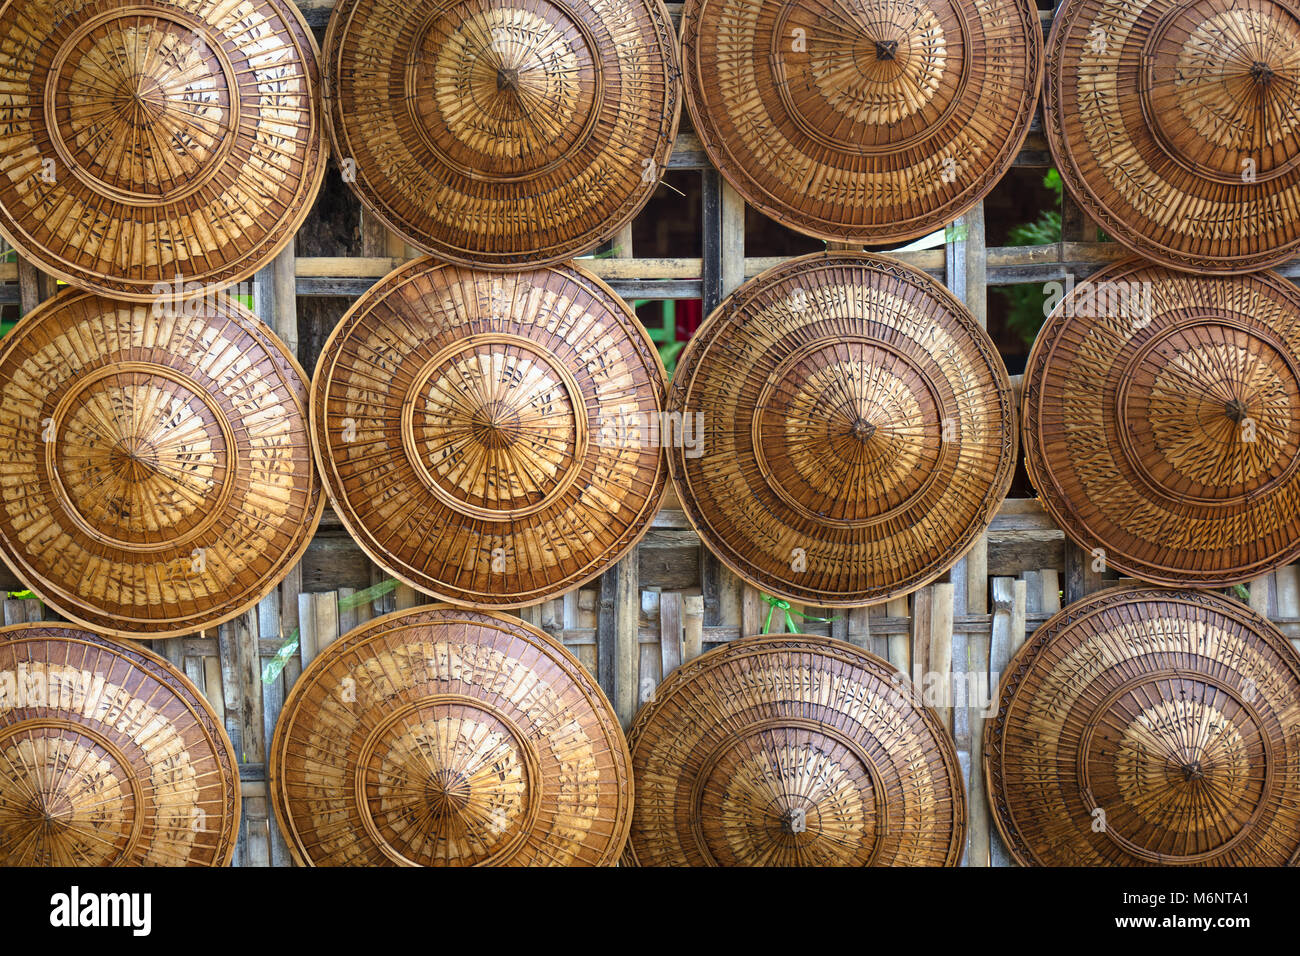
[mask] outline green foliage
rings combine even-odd
[[[995,290],[1009,300],[1008,324],[1026,344],[1032,344],[1045,318],[1044,307],[1047,296],[1042,287],[1035,284],[1019,284]],[[1043,186],[1053,193],[1055,208],[1043,210],[1033,222],[1017,225],[1010,231],[1009,244],[1014,246],[1045,245],[1059,242],[1062,236],[1060,207],[1063,187],[1058,171],[1053,168],[1043,178]]]

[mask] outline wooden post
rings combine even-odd
[[[683,662],[688,662],[703,654],[704,600],[703,595],[685,595],[683,600],[684,635],[683,652]]]

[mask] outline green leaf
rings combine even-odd
[[[300,630],[296,629],[277,651],[276,655],[264,665],[261,677],[262,683],[267,684],[274,682],[279,676],[290,658],[298,651]]]
[[[348,610],[370,602],[382,596],[395,590],[399,584],[397,580],[391,578],[370,587],[356,592],[352,595],[338,600],[338,606],[340,610]]]

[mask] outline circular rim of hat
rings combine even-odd
[[[833,86],[837,72],[828,60],[818,66],[807,47],[829,15],[793,0],[759,4],[759,10],[737,15],[756,35],[760,24],[770,29],[737,56],[746,72],[733,86],[753,108],[743,130],[753,141],[745,144],[723,104],[709,106],[704,92],[725,65],[716,54],[701,64],[701,25],[734,24],[730,18],[707,11],[732,0],[686,0],[682,16],[682,73],[688,110],[710,162],[751,205],[782,225],[823,240],[876,245],[917,238],[943,228],[970,210],[1002,180],[1025,142],[1036,108],[1043,75],[1043,38],[1037,10],[1023,0],[998,0],[1017,41],[1023,41],[1025,85],[1013,109],[1007,109],[1005,91],[968,101],[972,68],[973,11],[954,0],[937,0],[943,11],[930,10],[930,27],[922,36],[940,37],[909,67],[908,26],[880,20],[868,28],[853,22],[854,42],[866,51],[852,62],[873,92],[885,85],[864,72],[863,61],[907,85],[892,98],[866,93],[859,100]],[[948,195],[940,202],[897,199],[872,222],[852,222],[833,215],[853,192],[906,192],[927,178]],[[974,128],[996,113],[1000,128],[985,138],[983,154],[969,161],[972,180],[959,191],[953,187],[963,176],[958,152],[948,157],[931,141],[949,127],[954,133],[944,143],[972,137]],[[901,183],[859,184],[850,174],[872,161],[883,174],[898,174],[899,154],[914,154]],[[962,67],[954,80],[946,82],[943,72],[949,49],[943,39],[945,27],[961,40]],[[796,75],[809,91],[816,83],[816,112],[796,96]],[[807,191],[808,181],[823,182],[827,197],[813,210]],[[792,170],[784,197],[770,185],[776,169]],[[890,136],[902,125],[901,140],[869,140],[867,130],[885,128]],[[770,68],[760,79],[751,74],[757,62]],[[779,38],[789,28],[792,48],[786,51]],[[808,57],[808,64],[785,65],[790,56]],[[916,89],[929,91],[924,103],[917,104]],[[931,112],[923,121],[916,118],[918,109]],[[805,149],[821,151],[810,162]],[[727,118],[722,131],[718,114]]]
[[[777,579],[746,556],[746,548],[728,542],[714,527],[709,512],[693,489],[688,457],[677,443],[668,443],[668,464],[677,496],[692,527],[713,554],[740,579],[772,596],[817,607],[860,607],[908,595],[929,584],[955,564],[991,522],[1010,489],[1018,457],[1019,431],[1017,403],[1007,370],[991,340],[961,302],[933,278],[892,257],[867,252],[823,252],[795,258],[767,270],[742,285],[708,317],[680,354],[668,395],[669,416],[689,417],[695,408],[696,377],[724,329],[743,329],[748,319],[742,314],[744,307],[792,277],[812,270],[858,268],[882,273],[928,299],[928,306],[953,322],[989,374],[990,409],[1001,409],[1002,438],[990,438],[979,447],[1001,445],[998,463],[986,492],[967,509],[973,512],[969,526],[953,535],[941,554],[885,586],[832,591]],[[770,499],[761,506],[767,516],[776,508],[825,534],[850,535],[883,525],[932,489],[933,479],[913,482],[877,512],[844,513],[832,521],[761,469],[782,458],[766,454],[751,457]],[[758,439],[778,433],[757,414],[767,408],[788,408],[797,394],[770,379],[754,403],[754,418],[746,448],[761,448]],[[903,437],[930,423],[919,401],[893,408],[903,425],[896,430]],[[796,360],[817,358],[817,342],[807,342],[791,355],[784,353],[777,369],[793,381],[801,373]],[[920,375],[915,378],[927,387],[917,390],[939,417],[947,400],[956,400],[950,387],[941,390]],[[934,466],[951,456],[931,450],[927,438],[925,448],[905,447],[909,462]],[[885,421],[870,424],[861,436],[855,422],[851,433],[858,442],[889,441],[890,429]],[[915,369],[899,348],[889,342],[880,347],[909,374]],[[804,548],[805,572],[812,570],[816,557],[811,546]],[[875,397],[892,399],[898,390],[881,385]],[[817,298],[807,289],[799,312],[807,311]],[[796,490],[816,491],[814,484],[797,476]],[[829,457],[811,455],[806,467],[821,467]],[[881,337],[861,335],[864,348],[875,348]],[[728,360],[736,359],[735,337],[727,339]],[[823,490],[844,485],[823,480]],[[935,417],[935,431],[940,430],[941,418]],[[746,485],[751,495],[756,483]]]
[[[235,137],[229,126],[232,118],[237,125],[248,113],[245,96],[230,95],[242,82],[255,86],[268,80],[239,79],[252,71],[247,61],[267,54],[259,47],[235,59],[225,43],[209,42],[203,28],[212,26],[175,0],[132,0],[130,6],[107,9],[75,29],[76,49],[62,48],[52,55],[61,73],[46,79],[44,104],[51,109],[57,81],[63,70],[108,81],[92,67],[105,53],[92,45],[96,30],[113,28],[113,20],[147,15],[163,25],[168,37],[136,73],[153,63],[158,70],[166,70],[165,56],[178,56],[180,33],[192,38],[193,48],[226,84],[203,95],[216,95],[225,111],[224,121],[205,117],[204,126],[177,131],[173,137],[186,137],[206,154],[191,171],[178,171],[163,184],[149,185],[99,163],[83,164],[75,153],[95,128],[68,113],[69,129],[40,133],[50,141],[52,167],[43,166],[29,178],[38,179],[48,170],[57,188],[60,170],[82,190],[106,229],[121,226],[150,209],[172,208],[177,210],[167,222],[186,222],[178,231],[189,243],[200,235],[193,225],[198,207],[183,206],[199,195],[212,195],[207,207],[217,212],[206,218],[203,233],[209,237],[230,227],[219,218],[229,215],[230,191],[237,187],[245,192],[262,188],[268,175],[266,162],[257,167],[246,157],[233,184],[221,183],[237,163]],[[278,15],[288,48],[299,50],[305,105],[298,111],[307,117],[309,129],[294,167],[300,167],[285,213],[261,231],[261,239],[251,245],[245,237],[225,244],[238,248],[238,254],[215,267],[210,263],[219,248],[186,249],[186,257],[160,266],[139,266],[138,243],[123,239],[115,262],[107,263],[97,250],[92,261],[81,265],[63,256],[71,243],[64,240],[57,256],[7,211],[0,191],[0,233],[21,256],[45,272],[82,290],[129,301],[155,301],[161,298],[188,298],[244,281],[279,255],[291,242],[310,213],[324,179],[328,157],[328,140],[320,107],[321,85],[318,45],[302,13],[291,0],[254,0],[258,8]],[[137,81],[134,100],[122,99],[122,93],[102,92],[110,104],[99,112],[121,117],[138,110],[150,124],[138,127],[148,129],[169,120],[168,101],[194,102],[195,91],[188,86],[168,94],[165,75],[123,77],[123,82]],[[176,266],[203,260],[203,270],[190,273]],[[0,0],[1,20],[20,0]],[[131,271],[142,270],[139,278],[123,276],[129,262]],[[151,153],[151,168],[157,176],[159,159]],[[47,209],[39,213],[42,221],[57,217]],[[112,203],[120,212],[114,216],[102,208]],[[170,239],[152,242],[151,247],[174,244]],[[256,144],[256,132],[247,137],[249,144]],[[137,127],[124,118],[119,125]],[[252,36],[246,27],[239,36]],[[161,221],[154,215],[155,232]],[[37,169],[39,154],[31,161]]]
[[[143,671],[155,682],[170,689],[212,744],[211,757],[217,768],[205,774],[219,773],[224,805],[223,826],[218,832],[210,866],[229,866],[235,852],[242,810],[241,787],[237,757],[224,726],[204,696],[180,669],[156,653],[140,645],[119,643],[98,632],[59,622],[31,622],[0,627],[0,655],[10,645],[19,642],[41,640],[83,645],[125,660],[133,668]],[[92,728],[83,728],[81,754],[86,754],[89,746],[104,750],[104,759],[120,770],[128,770],[131,756]],[[23,720],[7,727],[0,722],[0,739],[14,736],[11,727],[18,727],[22,733],[49,728],[50,718]],[[143,840],[143,829],[142,825],[132,827],[127,836],[127,852],[134,852]],[[133,779],[127,779],[135,804],[139,806],[150,789]],[[65,799],[59,808],[66,813],[75,814],[75,800]],[[136,729],[141,733],[154,724],[146,724]],[[64,742],[66,729],[59,730],[60,742]],[[66,692],[69,679],[58,682]],[[123,865],[118,859],[109,865]]]
[[[398,633],[433,628],[494,628],[511,641],[521,641],[536,652],[536,661],[547,661],[589,705],[592,726],[599,730],[608,749],[610,780],[598,784],[620,798],[607,834],[589,865],[614,865],[623,849],[631,823],[634,791],[627,742],[612,705],[581,662],[564,645],[539,628],[513,616],[438,603],[390,613],[367,622],[331,643],[304,669],[286,699],[268,753],[268,785],[274,813],[295,862],[303,866],[335,865],[341,861],[315,860],[304,849],[286,793],[290,781],[285,762],[293,721],[305,705],[308,694],[339,660]],[[487,763],[491,778],[516,783],[516,793],[529,790],[529,778],[537,785],[530,792],[540,795],[548,765],[552,773],[563,764],[557,752],[543,762],[527,728],[482,697],[465,691],[465,677],[443,677],[440,682],[461,687],[462,693],[451,691],[408,700],[409,684],[396,691],[398,705],[384,722],[373,726],[360,749],[348,743],[349,798],[355,798],[373,769],[362,770],[362,757],[379,764],[382,753],[401,753],[397,747],[384,751],[383,734],[401,741],[402,719],[421,716],[421,707],[432,706],[456,711],[469,723],[488,728],[487,739],[497,741]],[[478,851],[474,866],[514,865],[542,815],[537,800],[513,799],[501,787],[489,794],[501,808],[509,807],[521,826],[508,819],[499,828],[513,832],[489,853]],[[469,761],[456,768],[435,766],[425,751],[427,770],[444,783],[434,795],[425,786],[423,798],[447,808],[457,787],[443,780],[451,770],[457,770],[461,808],[471,801],[474,780],[481,776]],[[388,865],[420,866],[385,840],[384,830],[392,830],[380,813],[379,797],[367,797],[376,807],[362,814],[364,835]],[[508,675],[484,661],[491,646],[469,635],[462,640],[483,658],[439,661],[461,674],[481,665],[484,675],[503,681]],[[515,684],[515,691],[531,700],[536,686]],[[383,679],[396,686],[395,676],[385,670]],[[354,843],[360,835],[348,829],[348,839]],[[471,757],[482,757],[482,748],[472,749]],[[554,733],[542,737],[553,741]]]
[[[543,175],[573,191],[561,205],[576,206],[578,197],[592,195],[589,175],[596,158],[569,174],[563,168],[565,153],[527,171],[489,173],[491,162],[501,162],[512,139],[498,132],[494,148],[489,133],[481,129],[473,136],[439,144],[425,127],[432,122],[445,131],[451,129],[444,110],[463,101],[477,102],[478,96],[498,98],[495,115],[517,114],[524,91],[553,122],[545,137],[571,151],[601,148],[598,132],[627,113],[608,100],[611,90],[622,93],[623,83],[609,83],[608,60],[596,55],[602,47],[617,60],[619,45],[604,31],[597,37],[590,20],[572,5],[592,6],[591,0],[546,0],[545,5],[559,20],[550,23],[536,10],[531,10],[532,27],[519,21],[495,28],[487,21],[460,37],[442,36],[441,53],[460,53],[466,65],[453,84],[462,97],[421,105],[413,91],[416,47],[426,53],[437,19],[401,25],[420,32],[399,45],[406,50],[404,103],[409,114],[383,129],[390,143],[401,138],[404,126],[411,143],[407,168],[443,171],[447,182],[460,182],[480,192],[494,185],[504,188]],[[679,127],[681,107],[677,37],[663,0],[632,0],[644,13],[643,33],[655,37],[663,87],[662,105],[646,113],[644,136],[653,139],[653,148],[636,158],[635,183],[615,207],[588,213],[589,224],[579,235],[532,242],[528,248],[489,249],[467,243],[482,234],[460,225],[470,213],[462,207],[453,218],[461,239],[447,238],[448,224],[433,222],[445,235],[439,236],[396,208],[366,177],[347,130],[363,113],[345,109],[338,79],[352,72],[343,60],[355,13],[363,0],[339,0],[332,10],[324,42],[324,111],[335,156],[354,160],[352,175],[345,181],[367,210],[403,241],[442,260],[471,268],[522,271],[566,262],[613,238],[647,206],[667,169]],[[581,85],[573,94],[536,81],[547,80],[550,61],[566,63],[566,72],[586,70],[593,78],[593,90]],[[509,3],[504,0],[456,0],[455,6],[477,8],[481,19]],[[499,64],[495,78],[475,74],[476,57],[507,58],[513,61]],[[548,56],[543,56],[519,38],[531,28],[535,45],[547,41]],[[419,191],[388,177],[381,184],[406,196]],[[507,52],[499,54],[488,40],[487,30],[506,39]],[[499,203],[506,214],[515,215],[521,200],[515,195]],[[538,219],[554,219],[555,202]],[[398,49],[397,39],[390,36],[384,46]],[[427,210],[415,210],[427,222]],[[533,56],[525,70],[524,54]]]
[[[1239,627],[1244,635],[1262,642],[1280,662],[1290,664],[1294,682],[1300,685],[1300,656],[1277,627],[1246,605],[1210,591],[1123,584],[1098,591],[1060,610],[1034,632],[1005,666],[993,717],[985,722],[983,733],[983,777],[993,819],[1006,848],[1019,865],[1086,865],[1077,861],[1043,860],[1008,816],[1011,812],[1002,783],[1004,752],[1002,737],[1007,733],[1010,706],[1045,649],[1085,621],[1118,609],[1143,608],[1158,602],[1187,606],[1218,615]],[[1122,802],[1123,793],[1111,793],[1111,810],[1105,813],[1106,826],[1094,830],[1095,811],[1080,821],[1077,830],[1106,833],[1107,848],[1133,865],[1176,865],[1179,861],[1174,855],[1150,848],[1121,831],[1134,823]],[[1151,682],[1192,681],[1205,676],[1205,670],[1197,672],[1189,666],[1191,654],[1185,651],[1162,651],[1165,657],[1176,654],[1179,662],[1150,672],[1136,670],[1103,700],[1113,708],[1137,700],[1149,707],[1152,703]],[[1255,695],[1268,688],[1269,682],[1246,675],[1239,688],[1216,688],[1224,705],[1249,718],[1262,717],[1254,704]],[[1240,847],[1259,821],[1259,806],[1246,825],[1216,846],[1185,854],[1185,863],[1222,866],[1216,859]],[[1197,757],[1204,756],[1205,744],[1199,755],[1180,752],[1181,769],[1185,786],[1197,780],[1213,779],[1212,761],[1203,766]],[[1066,780],[1076,789],[1083,780],[1088,794],[1094,796],[1107,785],[1087,769],[1070,766],[1058,780]],[[1136,741],[1127,736],[1120,742],[1135,755],[1140,743],[1154,748],[1159,738]],[[1077,746],[1102,747],[1093,731],[1082,736]],[[1285,864],[1300,863],[1300,837]],[[1259,732],[1257,743],[1267,751],[1270,740]],[[1114,765],[1118,762],[1118,751],[1106,756],[1105,764]],[[1178,714],[1166,718],[1176,727]],[[1138,757],[1131,757],[1129,768],[1137,766]],[[1271,765],[1266,779],[1273,779],[1274,770]],[[1121,827],[1111,825],[1119,815]],[[1242,678],[1241,666],[1232,673]],[[1210,661],[1222,669],[1222,660]],[[1228,720],[1217,707],[1225,726]],[[1205,638],[1188,638],[1203,643]],[[1234,735],[1241,735],[1234,723]],[[1253,658],[1251,667],[1260,666]],[[1235,663],[1245,665],[1244,657]]]
[[[1275,410],[1292,392],[1300,402],[1300,291],[1275,272],[1196,276],[1131,256],[1102,269],[1065,294],[1043,326],[1026,362],[1021,413],[1026,473],[1045,509],[1067,536],[1086,551],[1104,550],[1107,565],[1150,583],[1173,587],[1227,587],[1251,580],[1300,556],[1300,536],[1285,533],[1283,518],[1269,502],[1300,484],[1300,423]],[[1068,431],[1065,411],[1090,401],[1102,407],[1096,418],[1078,418]],[[1244,539],[1257,552],[1246,561],[1239,556]],[[1096,466],[1080,450],[1099,449]],[[1229,461],[1225,448],[1239,448],[1242,456]],[[1109,355],[1112,363],[1099,374],[1096,364]],[[1282,313],[1290,317],[1290,329],[1276,320]],[[1204,441],[1190,444],[1187,434],[1200,434]],[[1073,355],[1069,366],[1057,360],[1061,354]],[[1073,367],[1084,371],[1069,378],[1062,374]],[[1231,468],[1242,480],[1222,478]]]
[[[419,286],[439,276],[451,276],[449,287],[490,280],[492,301],[513,302],[518,291],[542,288],[550,276],[605,308],[605,315],[627,334],[628,353],[641,364],[631,371],[647,379],[636,386],[638,415],[652,412],[642,407],[653,398],[655,415],[662,415],[666,404],[664,367],[655,345],[628,306],[605,282],[575,263],[553,264],[526,273],[486,271],[424,257],[403,265],[383,279],[355,303],[331,333],[321,351],[311,385],[310,415],[313,453],[333,508],[354,540],[373,562],[407,585],[438,600],[489,611],[530,606],[584,586],[628,555],[647,534],[668,490],[668,467],[661,448],[637,438],[640,433],[619,424],[627,406],[609,423],[594,415],[594,373],[569,367],[540,340],[495,329],[453,339],[416,370],[402,404],[400,421],[388,413],[389,425],[397,421],[399,454],[390,454],[375,467],[400,467],[413,487],[423,491],[426,518],[432,508],[469,526],[465,534],[486,542],[496,536],[503,544],[487,553],[500,569],[492,574],[528,574],[533,584],[526,591],[499,586],[475,588],[456,586],[408,563],[386,548],[393,536],[379,542],[339,489],[357,476],[339,477],[333,436],[340,430],[330,422],[335,369],[354,330],[381,310],[408,323],[410,317],[399,314],[397,296],[409,288],[423,299]],[[559,430],[565,442],[565,454],[549,463],[555,477],[539,484],[535,494],[470,495],[461,480],[453,480],[417,453],[423,443],[414,438],[420,397],[433,394],[435,375],[483,348],[494,347],[494,339],[527,358],[539,375],[523,384],[559,397],[560,419],[550,418],[547,435]],[[652,478],[640,482],[649,489],[634,516],[603,553],[557,581],[537,582],[537,574],[519,564],[517,555],[529,550],[507,548],[505,539],[516,540],[518,529],[582,498],[584,475],[602,475],[592,462],[618,463],[634,451],[639,459],[656,460]],[[452,301],[458,326],[514,323],[514,314],[466,317],[463,299]],[[584,343],[592,344],[594,331],[588,330],[576,340],[535,324],[556,344],[577,355]],[[602,426],[612,429],[612,440],[602,439]],[[497,282],[510,291],[497,300]],[[607,487],[618,486],[612,476],[603,478]],[[460,569],[464,572],[467,552],[462,552]],[[371,401],[372,407],[383,408],[383,401]],[[606,524],[611,512],[599,511]],[[505,406],[498,394],[493,402]],[[478,526],[500,531],[473,530]],[[532,310],[530,317],[546,317]]]
[[[1290,55],[1283,32],[1300,41],[1300,10],[1286,0],[1262,0],[1275,15],[1266,38],[1250,37],[1250,30],[1263,30],[1265,15],[1255,9],[1257,24],[1234,28],[1219,21],[1228,13],[1220,0],[1139,0],[1105,28],[1097,25],[1095,0],[1063,0],[1056,10],[1047,44],[1043,96],[1043,127],[1053,159],[1071,196],[1109,236],[1145,259],[1188,273],[1243,274],[1279,265],[1300,251],[1300,227],[1270,246],[1237,247],[1243,231],[1230,216],[1241,213],[1250,192],[1265,192],[1256,202],[1252,222],[1293,222],[1278,211],[1287,200],[1279,190],[1290,177],[1290,209],[1300,209],[1300,179],[1295,148],[1280,162],[1263,163],[1264,155],[1289,152],[1252,138],[1260,155],[1242,157],[1242,142],[1230,143],[1229,129],[1263,138],[1264,132],[1241,125],[1236,109],[1258,93],[1261,111],[1281,84],[1257,86],[1250,73],[1261,70],[1270,79],[1296,70],[1294,65],[1259,63],[1258,58],[1285,60]],[[1093,91],[1110,107],[1105,117],[1089,117],[1077,108],[1080,52],[1099,60],[1098,73],[1136,73],[1131,92]],[[1219,227],[1223,238],[1172,231],[1196,220],[1185,213],[1189,207],[1204,211],[1205,218]],[[1114,163],[1102,169],[1096,158],[1102,153],[1141,160],[1124,167],[1122,180],[1114,176]],[[1104,149],[1090,148],[1082,124],[1086,119],[1107,136]],[[1211,64],[1211,41],[1227,38],[1249,49],[1226,50]],[[1300,148],[1295,123],[1278,133]],[[1107,39],[1122,30],[1123,43]],[[1165,215],[1166,222],[1152,222],[1152,214]],[[1174,70],[1185,89],[1176,91]],[[1256,166],[1247,167],[1237,159],[1250,159]],[[1199,153],[1188,149],[1189,141],[1200,147]]]
[[[848,642],[805,634],[749,636],[730,641],[682,664],[656,688],[654,696],[641,707],[627,735],[636,792],[629,837],[623,859],[626,865],[682,865],[681,858],[642,860],[647,850],[637,851],[637,822],[650,804],[641,792],[647,775],[637,770],[640,750],[667,703],[696,686],[705,674],[740,660],[748,677],[753,677],[751,658],[775,655],[809,654],[864,671],[892,693],[903,695],[901,703],[916,713],[931,739],[949,784],[952,828],[943,862],[923,865],[958,866],[965,852],[967,824],[967,797],[954,740],[933,709],[921,704],[916,688],[908,680],[903,688],[896,682],[898,671],[887,661]],[[729,781],[744,770],[743,762],[728,763],[727,758],[735,749],[771,755],[758,744],[747,743],[756,734],[793,729],[819,738],[848,762],[871,763],[868,753],[844,728],[789,713],[760,719],[719,738],[703,761],[713,757],[711,778],[730,772]],[[708,840],[722,835],[707,833],[699,811],[709,790],[708,781],[696,779],[689,792],[690,806],[697,809],[685,811],[675,802],[658,810],[661,817],[671,810],[673,821],[679,821],[683,812],[690,813],[691,846],[705,865],[720,865]],[[874,806],[877,814],[882,813],[884,785],[876,773],[868,773],[870,789],[877,791]],[[807,793],[801,796],[806,799],[802,823],[819,825],[820,813],[808,814],[817,806]],[[786,827],[787,808],[780,825],[783,833],[798,833],[796,826]],[[714,681],[708,686],[718,694],[726,693],[726,686]],[[677,839],[671,849],[684,854],[683,839]],[[880,849],[876,843],[865,865],[871,865]],[[738,728],[737,713],[730,713],[726,722]],[[668,793],[684,793],[681,779]],[[741,685],[751,702],[754,687]],[[847,773],[841,774],[843,786],[852,786]],[[775,698],[770,703],[791,703]],[[715,813],[724,812],[720,801]],[[848,812],[839,806],[841,818]],[[918,865],[896,862],[887,865]]]
[[[55,350],[66,345],[66,331],[50,337],[44,323],[70,317],[74,324],[97,326],[75,342],[79,362],[120,332],[105,326],[104,315],[136,314],[150,306],[69,287],[28,314],[0,342],[0,396],[19,388],[35,413],[26,468],[46,481],[45,515],[57,514],[62,552],[75,543],[87,559],[74,581],[69,568],[62,583],[36,567],[31,549],[0,519],[0,558],[30,590],[77,625],[115,637],[140,640],[184,636],[222,624],[252,609],[283,580],[304,555],[321,520],[326,499],[310,446],[306,374],[274,332],[225,292],[172,306],[147,334],[103,355],[130,353],[130,360],[101,361],[88,371],[80,365],[51,388],[48,381]],[[290,495],[302,487],[301,522],[266,525],[267,535],[296,539],[264,573],[258,573],[241,591],[237,603],[228,605],[231,577],[205,593],[202,607],[189,586],[166,605],[190,608],[182,614],[130,616],[121,602],[109,611],[81,589],[93,566],[107,572],[106,554],[153,557],[135,591],[160,607],[159,594],[209,570],[210,532],[220,532],[229,540],[214,567],[239,544],[248,545],[236,526],[223,527],[222,516],[242,515],[247,529],[260,524],[257,515],[229,509],[249,497],[250,448],[271,449],[290,433],[273,431],[273,417],[258,413],[287,403],[293,401],[301,435],[300,450],[280,465],[282,477],[294,482]],[[240,393],[247,385],[247,346],[231,338],[219,351],[196,337],[215,322],[259,343],[263,352],[254,366],[278,378],[273,388],[258,395]],[[45,397],[24,390],[6,370],[20,347],[28,353],[18,372],[36,363]],[[163,329],[205,355],[210,363],[203,368],[159,342]],[[128,421],[119,417],[121,392],[127,387],[142,395]],[[152,530],[140,515],[167,515],[174,538],[156,538],[161,522]],[[236,399],[261,404],[233,421],[226,413],[239,410]],[[69,442],[51,437],[70,433],[80,436],[69,459]],[[30,536],[40,517],[28,515],[24,528]],[[25,466],[11,451],[8,467]],[[153,508],[142,495],[151,488]],[[251,567],[245,560],[235,579]],[[105,489],[118,489],[112,500]]]

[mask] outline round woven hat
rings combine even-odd
[[[626,743],[611,706],[579,662],[557,642],[516,618],[444,606],[432,606],[382,616],[331,645],[296,682],[277,726],[268,765],[275,813],[297,862],[309,865],[607,865],[618,860],[631,820],[632,789]]]
[[[1049,44],[1043,115],[1048,141],[1063,179],[1078,202],[1113,237],[1146,258],[1184,271],[1246,273],[1283,262],[1300,249],[1300,28],[1300,9],[1285,0],[1135,0],[1119,5],[1093,0],[1065,0],[1055,15]]]
[[[660,445],[664,373],[656,351],[628,306],[600,281],[572,264],[508,274],[473,271],[425,259],[412,262],[385,278],[353,307],[328,340],[315,371],[311,409],[314,444],[334,508],[365,552],[389,572],[425,593],[466,605],[508,607],[531,605],[578,586],[605,570],[648,531],[668,481]]]
[[[446,261],[506,269],[524,269],[569,259],[617,233],[649,201],[666,167],[681,112],[675,40],[666,8],[657,0],[343,0],[335,6],[326,37],[327,105],[332,137],[345,176],[366,206],[410,242]]]
[[[1239,277],[1192,276],[1132,259],[1111,266],[1066,294],[1038,336],[1025,375],[1024,417],[1027,470],[1048,512],[1075,541],[1114,568],[1156,583],[1217,588],[1247,581],[1300,556],[1300,294],[1291,283],[1271,272]]]
[[[296,6],[287,0],[250,0],[236,4],[205,0],[94,0],[59,5],[3,0],[0,4],[0,77],[7,105],[0,129],[0,229],[24,255],[74,285],[121,299],[151,300],[174,285],[221,286],[249,276],[284,248],[308,212],[324,175],[326,139],[317,109],[320,83],[315,42]]]
[[[0,430],[5,435],[0,477],[0,553],[19,578],[62,614],[89,627],[125,636],[154,638],[189,634],[234,617],[268,594],[302,557],[325,505],[309,446],[305,376],[293,357],[263,324],[234,300],[221,294],[163,307],[117,301],[67,289],[35,310],[0,341]]]
[[[1118,586],[1072,604],[1043,625],[1019,651],[1004,672],[997,715],[985,725],[985,774],[995,821],[1011,853],[1021,864],[1062,866],[1149,865],[1276,866],[1297,863],[1300,846],[1300,658],[1282,633],[1242,604],[1211,593]]]
[[[629,735],[636,796],[627,860],[640,865],[803,866],[956,866],[965,842],[966,809],[960,769],[950,736],[933,712],[919,705],[910,684],[899,680],[889,663],[840,641],[801,636],[740,639],[683,665],[658,688],[652,702],[641,710]]]
[[[147,650],[115,643],[99,635],[59,624],[31,624],[0,628],[0,866],[226,866],[234,851],[240,816],[240,788],[236,757],[226,734],[206,700],[179,670]]]
[[[1016,459],[1017,433],[1011,386],[1004,366],[990,339],[959,302],[931,278],[891,259],[865,254],[816,254],[773,268],[740,288],[702,326],[678,362],[670,395],[670,415],[693,440],[672,443],[668,459],[683,507],[704,541],[734,572],[769,593],[816,606],[851,606],[885,601],[921,587],[953,565],[987,526],[1007,493]]]
[[[686,0],[682,19],[683,75],[692,120],[713,163],[747,201],[786,226],[829,240],[877,244],[918,236],[943,228],[985,196],[1006,172],[1024,140],[1036,106],[1041,74],[1042,31],[1033,4],[1020,0],[991,0],[977,4],[950,0]]]

